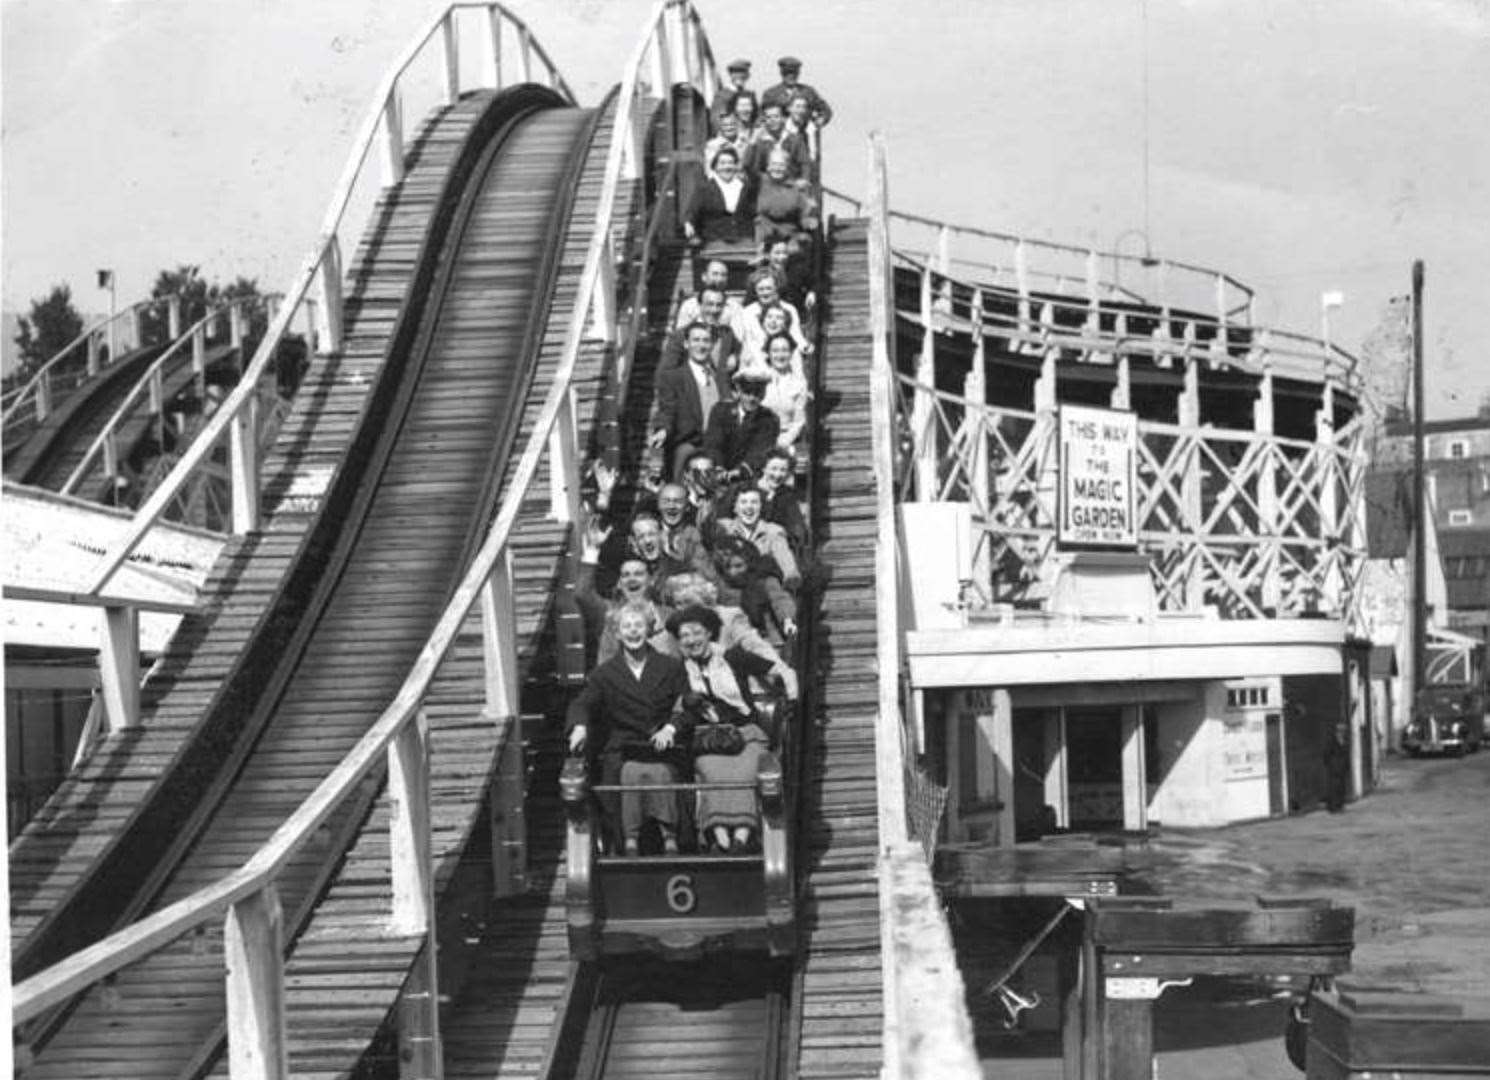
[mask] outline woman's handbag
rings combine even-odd
[[[732,756],[741,753],[745,746],[745,738],[739,727],[731,723],[723,722],[703,724],[695,728],[692,741],[694,753],[698,755],[711,755]]]

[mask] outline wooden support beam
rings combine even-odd
[[[112,733],[136,727],[140,721],[140,650],[138,609],[132,606],[108,606],[101,609],[99,667],[106,730]]]
[[[970,406],[963,420],[969,431],[968,494],[975,520],[973,525],[974,547],[971,576],[977,588],[991,595],[992,571],[989,543],[978,543],[980,527],[977,519],[988,520],[991,515],[990,486],[989,434],[986,429],[987,418],[982,409],[987,403],[985,340],[982,332],[984,296],[981,290],[974,290],[972,305],[972,329],[973,357],[964,385],[964,395]]]
[[[498,764],[496,782],[491,800],[491,818],[493,895],[498,898],[520,895],[527,890],[525,794],[525,736],[522,716],[515,714],[502,719],[492,718],[493,722],[508,723]]]
[[[344,334],[344,320],[342,278],[342,261],[338,236],[332,235],[327,242],[320,265],[320,281],[325,310],[324,317],[326,333],[322,348],[325,353],[336,353],[342,349]]]
[[[512,559],[510,547],[505,547],[496,560],[492,573],[480,592],[487,715],[493,718],[517,716],[519,711],[520,674],[517,655]]]
[[[100,341],[97,334],[89,334],[85,343],[86,353],[85,361],[87,375],[91,377],[97,374],[101,367],[100,354]],[[109,360],[113,361],[112,354]],[[109,327],[112,329],[112,322]]]
[[[1147,791],[1144,749],[1144,722],[1142,705],[1127,705],[1121,709],[1121,763],[1123,798],[1123,828],[1129,831],[1143,831],[1147,825]]]
[[[383,147],[383,183],[386,188],[400,183],[404,176],[404,143],[401,98],[399,89],[396,84],[392,89],[383,110],[381,124]]]
[[[1203,457],[1198,444],[1200,439],[1199,362],[1193,355],[1186,355],[1183,387],[1178,404],[1179,427],[1191,429],[1187,436],[1196,442],[1184,456],[1180,479],[1181,529],[1194,537],[1194,543],[1203,543]],[[1184,586],[1185,610],[1197,612],[1204,608],[1204,567],[1202,559],[1193,559]],[[1192,322],[1185,327],[1187,335],[1193,335],[1194,326]]]
[[[582,515],[580,492],[579,458],[574,397],[574,388],[570,387],[562,402],[549,438],[550,515],[556,522],[577,523]]]
[[[503,72],[502,57],[502,26],[504,21],[501,9],[495,5],[486,8],[487,32],[484,38],[483,61],[483,78],[487,87],[501,89]]]
[[[229,430],[229,463],[232,521],[234,534],[245,534],[256,529],[259,521],[260,501],[258,450],[258,396],[253,395],[246,399],[243,406],[232,419]]]
[[[1054,809],[1058,828],[1069,828],[1070,816],[1068,785],[1068,756],[1064,707],[1056,707],[1046,711],[1044,718],[1043,744],[1044,756],[1043,790],[1045,802]]]
[[[532,38],[530,32],[525,25],[519,32],[519,82],[527,83],[532,81]]]
[[[181,303],[179,295],[173,295],[168,298],[167,304],[168,335],[172,342],[179,338],[182,332],[181,321]]]
[[[459,101],[460,93],[458,38],[455,23],[456,16],[455,9],[450,9],[441,22],[442,50],[445,100],[447,104],[454,105]]]
[[[408,980],[399,997],[398,1012],[399,1080],[443,1080],[443,1055],[439,1016],[437,953],[432,939],[427,942],[416,959]]]
[[[921,274],[920,291],[920,314],[923,328],[921,353],[918,358],[916,380],[919,388],[912,399],[912,426],[916,467],[916,501],[931,501],[937,498],[939,457],[936,427],[936,400],[930,389],[936,386],[935,363],[935,332],[933,326],[933,289],[931,268],[924,267]]]
[[[225,919],[224,952],[229,1073],[232,1080],[288,1080],[289,1074],[285,1016],[282,912],[276,889],[271,885],[230,906]]]
[[[1278,610],[1282,601],[1282,574],[1279,529],[1276,450],[1274,440],[1274,386],[1271,365],[1264,356],[1263,372],[1254,406],[1254,429],[1263,445],[1262,458],[1257,467],[1257,496],[1258,512],[1257,535],[1266,544],[1260,596],[1264,608]]]
[[[1016,841],[1014,783],[1013,778],[1014,744],[1011,694],[1005,689],[994,689],[991,694],[993,708],[990,714],[979,716],[977,721],[991,747],[994,770],[994,794],[998,800],[996,840],[999,847],[1012,847]]]
[[[421,708],[415,718],[405,723],[388,747],[388,788],[392,906],[390,925],[392,933],[409,936],[430,933],[433,928],[434,901],[431,853],[428,742],[428,720]]]

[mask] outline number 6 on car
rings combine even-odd
[[[692,876],[688,874],[677,874],[668,879],[666,886],[666,900],[671,909],[680,914],[690,914],[697,906],[697,896],[694,889]]]

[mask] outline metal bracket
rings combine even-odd
[[[1174,986],[1187,986],[1193,984],[1193,977],[1180,980],[1164,980],[1154,977],[1107,977],[1105,981],[1105,997],[1109,1000],[1157,1000],[1165,989]]]

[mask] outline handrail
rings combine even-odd
[[[572,103],[575,99],[545,50],[538,46],[526,24],[495,0],[452,0],[410,44],[380,82],[334,191],[319,235],[285,293],[285,299],[240,380],[163,481],[138,509],[128,531],[107,552],[88,591],[98,594],[180,492],[190,475],[207,460],[215,444],[231,427],[234,489],[233,512],[234,532],[248,532],[258,524],[253,415],[257,389],[297,311],[313,302],[308,293],[319,276],[328,352],[341,348],[341,259],[340,230],[356,186],[380,129],[387,151],[385,186],[401,180],[403,165],[402,105],[399,80],[439,30],[444,64],[445,100],[452,105],[460,96],[456,14],[463,9],[485,9],[488,25],[485,83],[496,89],[502,88],[502,26],[511,26],[521,44],[521,81],[529,81],[533,53],[547,70],[548,82]]]
[[[410,766],[408,743],[430,685],[471,609],[480,601],[501,634],[513,624],[509,544],[524,501],[537,476],[546,451],[557,455],[550,472],[562,474],[555,509],[566,521],[564,502],[577,511],[579,479],[574,450],[572,380],[589,321],[597,316],[602,338],[613,341],[615,252],[612,231],[618,189],[623,179],[633,179],[642,162],[636,141],[645,140],[645,116],[638,108],[641,69],[648,56],[674,61],[673,74],[686,71],[688,78],[667,81],[698,83],[705,72],[714,75],[709,54],[698,45],[703,26],[690,0],[659,0],[623,76],[594,224],[559,364],[494,521],[399,690],[366,733],[314,791],[238,870],[14,986],[14,1022],[20,1024],[212,919],[273,892],[275,880],[296,851],[316,837],[317,829],[387,756],[402,777]],[[495,674],[488,670],[488,693],[515,707],[515,645],[509,636]],[[396,863],[394,894],[402,896]],[[403,817],[419,817],[419,811],[405,807]],[[675,51],[670,53],[667,38],[675,38]]]
[[[1045,240],[955,223],[903,211],[889,210],[891,221],[937,231],[936,250],[924,253],[937,259],[944,271],[954,261],[993,268],[996,276],[1001,269],[1013,275],[1022,294],[1027,293],[1028,278],[1037,277],[1082,285],[1091,293],[1099,290],[1168,308],[1168,290],[1183,286],[1188,280],[1201,289],[1222,321],[1249,323],[1255,294],[1250,286],[1219,270],[1177,260],[1127,254]],[[990,242],[1013,249],[1001,264],[985,259],[954,259],[949,252],[954,238]],[[1040,252],[1081,260],[1082,266],[1061,272],[1030,265],[1030,252]],[[1150,296],[1123,285],[1121,278],[1124,266],[1142,279],[1151,276],[1156,280],[1157,295]],[[861,214],[866,203],[838,191],[825,189],[824,194]],[[1109,263],[1115,276],[1111,280],[1099,278],[1098,267]]]
[[[144,394],[159,394],[161,377],[165,364],[189,344],[196,350],[198,335],[204,340],[208,327],[226,314],[235,325],[243,308],[251,304],[268,306],[279,298],[268,296],[237,297],[220,303],[181,334],[147,369],[114,411],[60,490],[62,494],[70,494],[81,481],[96,458],[104,453],[106,445]],[[165,401],[152,402],[155,408],[164,409]]]
[[[93,342],[114,323],[127,317],[136,321],[140,313],[168,302],[168,298],[152,297],[132,303],[127,307],[95,322],[41,365],[27,382],[7,396],[7,403],[0,419],[0,424],[8,428],[17,420],[27,402],[34,402],[38,420],[43,419],[51,410],[50,398],[51,382],[55,370],[80,347],[86,344],[93,349]],[[117,362],[121,355],[111,348],[107,366]],[[95,358],[90,354],[88,376],[94,373]]]
[[[1091,308],[1085,299],[1041,299],[1021,306],[1013,317],[983,308],[978,320],[985,338],[1023,335],[1055,346],[1063,344],[1113,355],[1136,354],[1173,358],[1208,354],[1211,345],[1157,333],[1148,337],[1102,330],[1100,323],[1067,329],[1055,321],[1043,322],[1033,313],[1035,307],[1087,315]],[[1242,355],[1234,355],[1223,338],[1217,339],[1227,363],[1258,374],[1270,369],[1281,375],[1289,364],[1288,373],[1297,377],[1334,378],[1354,393],[1362,387],[1357,358],[1334,342],[1264,326],[1249,326],[1244,329],[1251,339]],[[916,256],[896,250],[896,262],[914,272],[931,277],[931,290],[944,297],[943,309],[932,316],[940,328],[956,322],[950,311],[954,288],[973,296],[1004,295],[1014,300],[1019,294],[993,286],[974,285],[951,277]],[[1214,327],[1223,335],[1227,326],[1202,319],[1199,324]],[[899,313],[915,322],[920,318],[919,312],[907,311]],[[1181,316],[1173,313],[1170,319],[1181,320]]]

